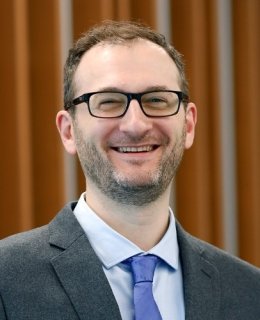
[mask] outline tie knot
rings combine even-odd
[[[128,259],[126,261],[131,267],[134,280],[134,284],[141,282],[153,282],[154,271],[159,258],[153,255],[145,255],[143,256],[135,256]]]

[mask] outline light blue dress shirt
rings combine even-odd
[[[111,287],[120,310],[121,316],[123,320],[134,320],[133,305],[133,286],[132,275],[129,267],[121,262],[134,255],[148,253],[156,255],[162,259],[158,264],[155,271],[153,291],[155,300],[162,316],[163,320],[185,320],[184,300],[182,274],[179,256],[179,251],[176,232],[175,219],[170,208],[170,223],[167,231],[159,243],[148,252],[145,252],[126,238],[121,235],[109,226],[89,207],[84,199],[84,194],[82,194],[74,210],[74,214],[85,232],[95,252],[102,263],[103,269]]]

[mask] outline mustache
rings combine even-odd
[[[129,145],[168,145],[170,140],[168,137],[148,134],[140,135],[125,134],[121,134],[111,138],[107,143],[108,146]]]

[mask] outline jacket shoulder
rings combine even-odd
[[[218,270],[228,272],[232,269],[232,273],[234,273],[233,267],[235,266],[239,269],[234,270],[243,270],[253,274],[260,277],[260,269],[253,265],[245,261],[226,251],[211,244],[195,237],[187,232],[177,223],[177,230],[179,243],[182,249],[186,252],[186,251],[191,255],[199,255],[203,259],[207,260],[207,261],[215,266]]]
[[[232,255],[212,245],[192,236],[178,226],[178,237],[184,275],[188,276],[194,281],[200,271],[204,272],[210,280],[214,274],[215,284],[219,289],[220,294],[219,305],[219,313],[222,319],[244,319],[253,320],[260,319],[260,306],[259,302],[260,292],[260,269],[255,266]],[[199,283],[201,288],[204,283]],[[212,273],[208,272],[209,269]]]
[[[63,228],[64,225],[70,225],[70,222],[73,221],[73,213],[71,209],[71,204],[68,204],[59,212],[49,224],[27,231],[16,234],[0,240],[0,270],[3,271],[3,268],[9,268],[10,264],[18,266],[20,260],[20,263],[25,262],[29,264],[31,259],[34,264],[38,260],[51,258],[52,251],[54,255],[58,249],[54,246],[50,246],[51,239],[52,235],[59,233],[59,230]],[[69,233],[68,230],[65,230],[66,233]]]
[[[259,280],[258,284],[260,285],[260,269],[246,261],[234,255],[201,240],[193,238],[197,243],[197,245],[201,253],[201,256],[209,261],[216,266],[220,273],[228,274],[231,278],[242,272],[245,275],[251,275],[255,278]]]

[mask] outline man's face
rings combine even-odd
[[[192,143],[196,115],[195,108],[188,106],[186,113],[182,105],[178,114],[173,116],[162,118],[150,118],[144,115],[137,101],[132,99],[127,113],[123,117],[115,119],[102,119],[93,117],[88,113],[87,105],[83,103],[77,106],[76,116],[73,126],[73,132],[75,145],[90,189],[92,184],[110,198],[120,203],[141,206],[156,200],[166,189],[169,185],[181,160],[184,149],[189,147]],[[172,90],[180,90],[178,71],[174,63],[165,51],[157,45],[145,40],[140,40],[124,45],[116,45],[104,44],[95,46],[84,55],[75,73],[75,96],[79,96],[85,93],[97,91],[110,90],[136,93],[161,88]]]

